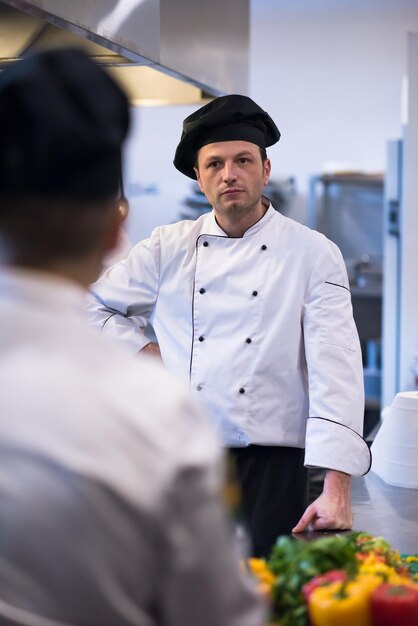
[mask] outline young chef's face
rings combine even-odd
[[[261,198],[264,186],[268,183],[270,172],[270,162],[268,158],[263,162],[259,147],[252,143],[245,141],[229,141],[213,143],[204,146],[198,151],[196,174],[197,180],[202,191],[217,214],[222,215],[228,215],[262,210]]]

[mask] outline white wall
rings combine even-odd
[[[126,147],[124,171],[125,191],[130,203],[130,211],[127,226],[127,230],[132,243],[148,237],[153,228],[160,224],[169,223],[176,220],[183,199],[189,191],[191,182],[174,168],[173,161],[175,150],[181,135],[182,121],[197,107],[174,106],[151,108],[132,108],[132,126],[129,140]]]
[[[418,1],[411,0],[251,0],[250,95],[271,114],[282,132],[282,140],[268,151],[273,163],[273,177],[295,176],[299,192],[290,215],[305,222],[306,192],[309,176],[320,173],[325,162],[335,161],[349,163],[365,171],[384,171],[387,139],[401,136],[401,85],[406,65],[406,32],[418,30]],[[147,236],[154,225],[176,220],[181,202],[190,189],[190,181],[176,171],[172,163],[175,148],[180,137],[182,120],[197,107],[165,107],[154,109],[142,109],[134,112],[135,123],[126,161],[128,191],[141,186],[158,185],[158,194],[143,194],[130,198],[132,208],[129,226],[130,237],[134,240]]]

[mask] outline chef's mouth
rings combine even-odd
[[[242,189],[234,188],[230,188],[232,189],[228,189],[221,193],[223,194],[220,194],[224,196],[227,195],[232,195],[238,193],[242,193],[243,191]]]

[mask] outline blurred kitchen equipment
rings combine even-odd
[[[387,483],[394,486],[418,489],[418,392],[414,391],[397,393],[375,437],[371,447],[372,457],[372,466],[371,470]]]
[[[380,401],[381,389],[381,339],[367,339],[362,352],[365,352],[364,371],[364,376],[365,394],[369,401],[374,400],[377,405]]]

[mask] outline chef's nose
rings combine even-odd
[[[226,182],[230,182],[236,180],[237,176],[236,175],[236,169],[235,164],[231,161],[225,161],[224,166],[223,175],[224,173],[224,179]]]

